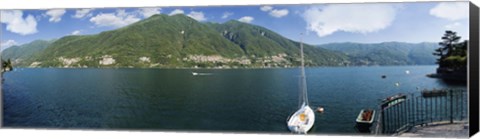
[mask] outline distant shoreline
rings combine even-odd
[[[132,67],[85,67],[87,68],[79,67],[16,67],[16,69],[175,69],[196,70],[218,70],[239,69],[293,69],[300,68],[296,66],[294,67],[248,67],[228,68],[201,68],[181,67],[172,67],[152,68]],[[374,66],[320,66],[304,67],[307,68],[335,68],[356,67],[398,67],[417,66],[438,66],[436,65],[386,65],[382,66],[380,65],[376,65]]]

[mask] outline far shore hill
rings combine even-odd
[[[252,67],[242,66],[244,67],[236,66],[230,67],[226,66],[212,67],[132,67],[134,66],[126,67],[75,67],[25,67],[19,66],[21,67],[16,67],[14,68],[29,69],[152,69],[167,70],[171,69],[190,70],[207,70],[238,69],[296,69],[300,68],[300,66],[280,67],[269,67],[265,66],[263,67]],[[329,67],[333,67],[331,68],[338,67],[378,67],[381,65],[348,65],[344,66],[308,66],[304,68],[312,68]],[[429,65],[382,65],[382,67],[397,66],[438,66],[436,65],[433,64]]]
[[[269,29],[259,26],[233,20],[223,23],[199,22],[187,16],[180,14],[172,16],[158,14],[121,28],[92,35],[72,35],[53,40],[38,40],[18,46],[13,46],[4,50],[1,57],[3,60],[10,59],[15,67],[46,68],[50,67],[63,68],[202,68],[214,68],[218,69],[239,68],[297,68],[300,64],[299,48],[300,42],[288,39]],[[373,43],[369,44],[347,42],[317,45],[303,44],[307,67],[332,66],[375,66],[398,65],[434,65],[436,58],[432,53],[439,47],[437,43],[416,43],[394,42]]]

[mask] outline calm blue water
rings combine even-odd
[[[4,127],[41,128],[123,129],[199,131],[240,132],[275,132],[288,133],[286,126],[287,117],[298,108],[298,81],[299,69],[238,69],[216,70],[156,69],[19,69],[4,74],[3,97]],[[440,80],[426,77],[426,74],[435,72],[436,66],[394,66],[390,67],[340,67],[310,68],[306,69],[310,105],[314,108],[322,105],[325,109],[325,113],[316,113],[316,121],[311,133],[354,133],[355,118],[360,110],[364,108],[377,108],[380,99],[399,93],[414,93],[418,95],[417,88],[428,88],[463,87],[447,85]],[[213,73],[205,76],[192,76],[191,71]],[[387,75],[387,79],[382,79],[380,75]],[[406,70],[410,70],[410,74],[405,74]],[[398,82],[401,86],[394,86]]]

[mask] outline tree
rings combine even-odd
[[[467,56],[467,51],[468,41],[466,40],[461,43],[459,43],[455,46],[455,50],[452,54],[452,55],[456,55],[464,57]]]
[[[13,67],[10,59],[9,59],[6,61],[2,60],[2,72],[10,71],[13,70]]]
[[[433,55],[438,56],[441,58],[437,59],[437,62],[435,63],[440,64],[442,60],[443,60],[445,55],[443,53],[443,48],[441,47],[434,50],[436,51],[433,53]]]
[[[447,51],[446,56],[450,56],[451,54],[455,49],[457,45],[458,45],[461,38],[461,37],[456,35],[456,32],[455,32],[448,30],[447,30],[442,38],[441,38],[443,41],[439,43],[439,45],[444,46],[444,51]]]
[[[463,43],[459,43],[459,42],[461,38],[460,36],[457,36],[456,32],[455,32],[448,30],[444,32],[445,33],[443,37],[441,37],[442,41],[443,42],[439,42],[440,48],[436,49],[433,55],[439,56],[440,58],[436,60],[440,67],[445,67],[446,65],[445,61],[444,63],[445,58],[446,58],[450,56],[455,52],[457,48],[463,48]]]

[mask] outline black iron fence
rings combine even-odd
[[[393,134],[408,130],[415,126],[419,125],[423,126],[431,123],[443,121],[450,122],[466,120],[468,117],[468,98],[466,90],[439,90],[437,91],[428,91],[422,92],[422,95],[406,94],[407,95],[406,99],[397,100],[388,104],[382,104],[379,111],[379,115],[377,121],[377,125],[374,130],[377,134]]]

